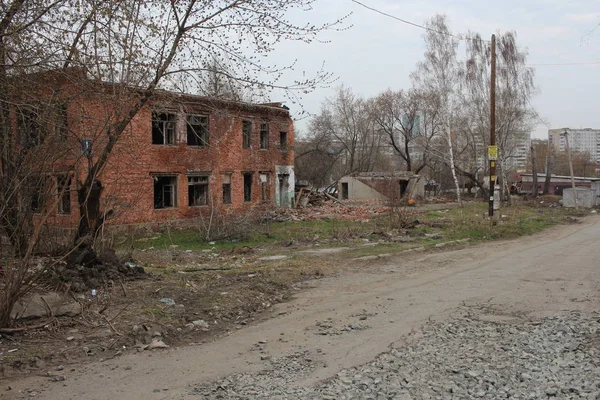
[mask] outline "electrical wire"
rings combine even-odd
[[[540,116],[535,109],[530,100],[528,96],[525,97],[531,109],[539,121],[549,130],[553,129],[540,117]]]
[[[436,30],[398,17],[369,6],[357,0],[349,0],[365,8],[374,12],[385,16],[406,24],[425,30],[444,35],[449,36],[461,41],[474,40],[476,38],[459,36],[446,32]],[[590,65],[596,65],[600,64],[600,60],[595,62],[583,62],[561,63],[539,63],[527,64],[526,66],[534,67],[535,66],[567,66]],[[491,41],[479,38],[476,39],[484,42],[489,43]]]
[[[600,64],[600,60],[595,62],[582,62],[562,63],[539,63],[527,64],[527,66],[567,66],[588,65],[595,65]]]
[[[415,23],[403,19],[395,16],[391,14],[384,12],[369,6],[357,0],[349,0],[367,9],[398,21],[418,28],[433,32],[452,37],[459,40],[466,40],[462,37],[460,37],[447,32],[440,31]]]

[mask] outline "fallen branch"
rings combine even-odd
[[[23,332],[31,330],[38,329],[42,328],[50,324],[54,318],[44,323],[43,323],[35,325],[20,327],[14,328],[0,328],[0,333],[9,334]]]
[[[123,336],[114,326],[106,317],[107,316],[103,316],[104,319],[109,325],[116,334],[120,336]]]
[[[129,303],[114,316],[110,319],[112,321],[118,317],[123,311],[129,307],[132,303]]]

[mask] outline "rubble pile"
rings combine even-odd
[[[347,204],[330,201],[326,201],[320,205],[293,209],[281,210],[281,214],[288,217],[282,220],[302,221],[307,220],[331,219],[351,221],[360,221],[367,222],[371,219],[380,215],[387,214],[391,210],[387,206],[380,204],[372,204],[374,205],[364,204],[360,205],[356,204]]]

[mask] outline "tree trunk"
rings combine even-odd
[[[450,127],[450,123],[448,123],[447,139],[449,151],[449,158],[451,170],[455,186],[457,197],[457,202],[462,205],[461,198],[460,187],[456,171],[454,158],[452,142]]]
[[[80,242],[83,238],[89,237],[93,239],[95,235],[102,226],[104,222],[100,208],[100,201],[102,190],[102,186],[100,180],[94,180],[91,189],[84,185],[81,186],[77,193],[80,215],[79,222],[74,241],[74,245],[78,246]]]
[[[407,167],[406,171],[412,171],[412,163],[410,155],[409,142],[409,140],[405,139],[405,150]]]
[[[543,194],[545,195],[549,194],[551,181],[551,176],[552,156],[552,152],[548,150],[547,155],[546,163],[545,180]]]

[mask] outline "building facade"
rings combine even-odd
[[[198,96],[161,92],[135,115],[115,144],[104,167],[97,177],[101,185],[100,210],[107,215],[106,222],[110,224],[150,223],[188,219],[220,212],[244,212],[255,207],[291,207],[294,197],[294,125],[287,108],[278,103],[258,104],[218,100]],[[43,142],[54,141],[54,148],[60,148],[63,155],[53,161],[47,185],[51,186],[49,199],[36,205],[40,213],[49,214],[48,223],[65,227],[76,226],[80,218],[78,190],[87,175],[90,161],[95,162],[109,141],[107,129],[109,119],[119,114],[118,103],[112,100],[109,87],[102,85],[100,89],[76,94],[73,88],[63,88],[69,100],[65,101],[62,126],[63,138],[46,138]]]
[[[567,133],[569,137],[569,146],[571,151],[576,152],[588,152],[596,162],[600,162],[600,129],[585,128],[583,129],[560,128],[558,129],[552,129],[548,131],[548,140],[555,151],[561,152],[566,151],[566,139],[564,134]]]

